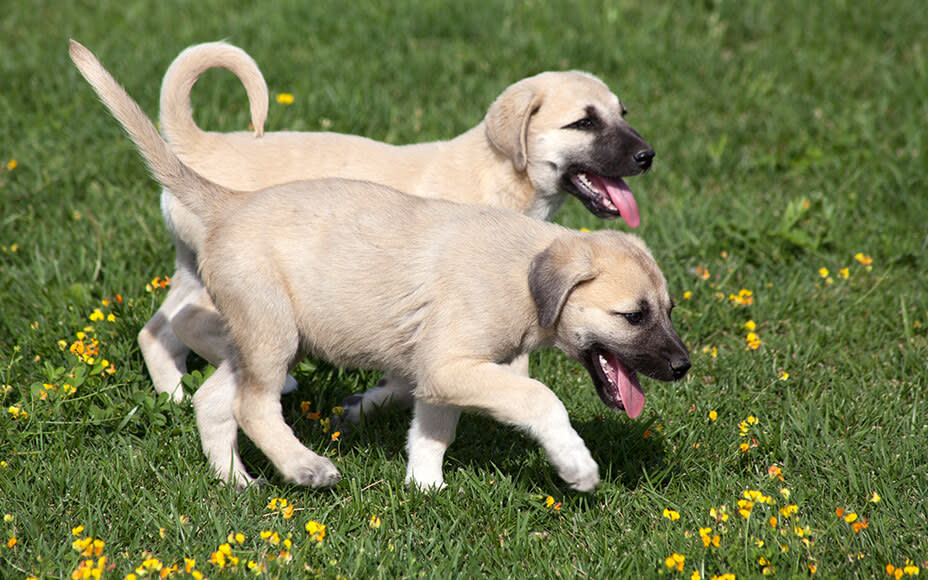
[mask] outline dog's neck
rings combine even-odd
[[[452,177],[466,182],[474,183],[474,191],[482,192],[479,203],[497,207],[503,207],[517,211],[533,218],[549,221],[564,201],[565,194],[558,192],[538,191],[525,170],[518,171],[511,160],[497,149],[486,136],[486,125],[482,122],[470,130],[445,143],[443,147],[456,151],[448,157],[469,161],[458,165],[459,174]],[[479,202],[473,197],[468,200],[460,200],[471,203]]]

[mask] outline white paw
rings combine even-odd
[[[438,492],[446,488],[447,486],[440,474],[438,478],[425,478],[408,473],[404,482],[406,487],[416,489],[423,492]]]
[[[573,489],[584,492],[592,491],[600,482],[598,466],[591,456],[588,450],[584,447],[581,453],[575,453],[570,457],[565,460],[563,459],[555,464],[559,475]]]
[[[328,459],[307,450],[296,457],[289,458],[280,468],[281,473],[287,481],[315,488],[332,486],[340,480],[341,475],[333,463]]]

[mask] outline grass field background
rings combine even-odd
[[[928,12],[916,0],[847,1],[486,2],[150,2],[13,2],[0,15],[0,506],[0,576],[57,578],[101,572],[105,579],[147,574],[296,577],[701,577],[886,577],[928,573],[928,225]],[[444,465],[449,488],[436,496],[404,490],[406,413],[397,413],[338,438],[324,420],[343,397],[373,385],[380,375],[308,361],[295,370],[301,389],[284,400],[288,421],[308,446],[335,459],[345,478],[333,490],[313,491],[285,485],[248,441],[242,441],[247,464],[271,483],[239,494],[217,485],[200,451],[192,409],[156,398],[134,338],[166,293],[149,282],[172,273],[173,252],[158,209],[158,189],[132,146],[66,57],[69,36],[86,44],[153,118],[162,74],[179,51],[193,43],[226,38],[256,58],[273,92],[268,130],[334,130],[399,143],[449,138],[478,123],[492,100],[510,83],[543,70],[577,68],[598,74],[625,101],[631,122],[658,151],[652,173],[628,180],[642,206],[642,235],[663,267],[678,306],[673,317],[694,358],[687,380],[670,385],[647,381],[646,411],[636,421],[604,409],[580,366],[551,351],[533,356],[532,371],[561,397],[602,470],[603,485],[591,495],[567,491],[533,441],[488,419],[466,415]],[[216,131],[248,127],[245,93],[230,74],[211,71],[195,88],[197,122]],[[570,199],[556,219],[571,228],[625,228],[621,223],[599,221]],[[210,370],[197,362],[188,389]],[[292,105],[276,103],[277,93],[293,94]]]

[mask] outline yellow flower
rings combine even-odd
[[[187,558],[185,556],[184,560],[185,564],[185,572],[189,574],[192,572],[195,567],[196,561],[195,559]]]
[[[789,373],[785,371],[780,371],[778,374],[778,380],[783,381],[785,381],[789,379]]]
[[[717,420],[718,415],[717,411],[713,410],[711,410],[708,415],[708,418],[713,422]]]
[[[726,522],[728,519],[728,515],[725,506],[721,506],[718,511],[716,508],[710,508],[709,515],[713,518],[719,522]]]
[[[754,506],[754,502],[748,500],[742,499],[737,502],[739,508],[738,512],[743,518],[747,519],[750,515]]]
[[[341,433],[340,431],[336,431],[332,433],[331,438],[332,441],[338,441],[341,435]]]
[[[312,539],[316,540],[320,544],[324,539],[326,531],[326,526],[315,521],[311,521],[306,524],[305,529],[310,535]]]
[[[845,280],[849,278],[849,268],[845,267],[845,268],[840,269],[838,274],[840,278],[845,279]]]
[[[15,536],[8,539],[7,546],[10,549],[14,548],[18,541],[16,537]]]
[[[681,515],[677,511],[666,508],[663,511],[663,517],[670,519],[671,521],[675,521],[679,519]]]
[[[682,572],[684,568],[685,556],[677,553],[673,553],[673,554],[665,559],[665,564],[670,570],[675,569],[678,571]]]
[[[878,493],[874,491],[870,497],[868,501],[872,503],[878,503],[881,501],[881,497]]]
[[[708,354],[713,358],[717,358],[718,352],[718,351],[717,347],[704,346],[702,349],[702,353]]]
[[[749,320],[744,324],[744,328],[749,331],[754,331],[756,328],[756,324],[753,320]]]
[[[762,343],[762,342],[757,334],[753,332],[749,332],[745,339],[747,343],[747,349],[752,350],[757,350]]]
[[[701,576],[698,570],[694,570],[690,576],[690,580],[701,580]]]
[[[377,516],[372,514],[369,521],[369,525],[371,528],[378,529],[380,528],[382,524],[382,520]]]
[[[14,159],[10,159],[6,164],[6,168],[8,171],[12,171],[17,168],[18,164],[18,162]]]
[[[851,513],[846,514],[843,519],[848,523],[852,523],[856,521],[858,519],[858,515],[854,512],[849,512]]]
[[[279,93],[276,98],[276,99],[279,104],[288,105],[292,104],[294,101],[294,96],[289,93]]]
[[[105,316],[100,309],[94,309],[94,310],[89,317],[89,320],[93,322],[98,322],[104,320]]]
[[[823,278],[827,278],[829,275],[829,271],[828,269],[823,267],[818,270],[819,275]]]
[[[872,257],[868,255],[864,255],[863,253],[857,253],[854,257],[856,261],[857,261],[862,265],[867,266],[871,266],[872,262]]]
[[[683,294],[683,299],[686,300],[690,300],[692,297],[692,292],[690,291],[685,291]]]
[[[20,405],[13,405],[8,408],[8,413],[12,415],[15,419],[24,419],[28,418],[28,412],[22,409]]]
[[[278,545],[280,542],[279,534],[277,532],[269,531],[260,531],[260,537],[264,540],[271,545]]]
[[[794,515],[798,512],[798,506],[794,504],[790,504],[780,508],[779,512],[784,518],[788,518]]]
[[[745,289],[741,289],[738,294],[729,294],[729,300],[735,304],[739,306],[747,306],[752,304],[754,299],[752,291]]]
[[[228,543],[230,544],[234,543],[241,544],[245,541],[245,536],[241,533],[232,533],[231,531],[227,538]]]

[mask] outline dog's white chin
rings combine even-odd
[[[599,350],[595,353],[593,362],[599,366],[606,380],[599,390],[600,396],[607,405],[616,408],[623,408],[628,416],[633,419],[637,417],[642,412],[645,400],[645,395],[635,372],[624,364],[615,354],[604,350]]]

